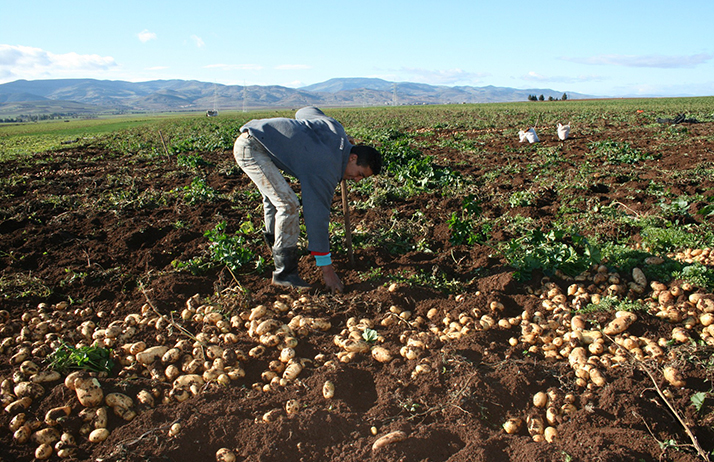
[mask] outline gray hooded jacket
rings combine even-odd
[[[296,112],[295,119],[283,118],[255,119],[242,126],[240,131],[249,133],[263,144],[270,154],[276,166],[299,180],[301,188],[303,212],[308,238],[308,250],[323,253],[329,252],[329,222],[331,203],[337,186],[342,178],[349,159],[350,151],[352,147],[342,125],[315,107],[305,107]]]

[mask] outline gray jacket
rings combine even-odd
[[[336,188],[343,176],[352,146],[341,124],[315,107],[305,107],[296,112],[295,119],[283,118],[255,119],[241,126],[240,132],[247,131],[264,145],[271,155],[276,166],[299,180],[301,187],[303,213],[309,242],[307,247],[310,251],[324,253],[329,252],[329,221],[331,204]]]

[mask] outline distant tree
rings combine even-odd
[[[528,100],[531,101],[537,101],[537,99],[538,99],[536,95],[528,95]]]
[[[548,101],[554,101],[554,98],[551,96],[549,96],[548,99]]]
[[[541,94],[538,99],[540,100],[538,101],[544,101],[545,99],[543,94]]]
[[[566,93],[563,93],[562,98],[560,98],[564,101],[568,100],[566,99],[568,98]]]

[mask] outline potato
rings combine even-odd
[[[182,425],[180,423],[176,422],[177,423],[173,423],[169,429],[168,434],[169,437],[173,437],[179,434],[182,429]]]
[[[301,364],[296,362],[292,362],[287,365],[284,372],[283,371],[283,376],[286,380],[291,381],[295,379],[299,375],[303,368]]]
[[[226,448],[220,448],[216,453],[216,458],[217,462],[235,462],[236,458],[235,454],[230,449]]]
[[[88,439],[90,443],[98,443],[106,440],[110,432],[105,428],[98,428],[89,433]]]
[[[148,366],[156,361],[161,360],[163,356],[169,349],[166,345],[158,345],[157,346],[146,348],[146,349],[135,354],[137,362],[143,365]]]
[[[545,428],[544,433],[544,437],[546,442],[550,443],[555,442],[558,437],[558,433],[555,427],[550,426]]]
[[[532,436],[540,434],[541,436],[544,432],[545,426],[542,419],[536,416],[529,416],[527,419],[527,428],[530,435]]]
[[[53,427],[49,427],[42,429],[35,432],[31,435],[31,439],[34,443],[39,444],[53,444],[60,440],[61,433],[57,429]]]
[[[61,407],[57,407],[49,410],[45,415],[44,421],[47,425],[51,426],[55,426],[59,424],[63,420],[70,415],[72,410],[70,406],[63,406]]]
[[[328,380],[323,384],[322,393],[324,398],[327,399],[331,399],[334,397],[335,393],[335,386],[332,382]]]
[[[57,381],[61,379],[61,374],[56,371],[41,371],[31,376],[30,375],[30,380],[35,383],[41,383],[52,382]]]
[[[128,396],[124,394],[115,392],[106,395],[105,399],[105,403],[110,407],[118,407],[129,408],[133,406],[133,400]]]
[[[621,333],[628,329],[637,318],[637,317],[634,313],[625,311],[617,311],[616,314],[616,318],[609,323],[603,330],[603,333],[607,335],[616,335]]]
[[[45,392],[44,388],[41,384],[32,382],[23,381],[16,384],[14,388],[14,395],[20,398],[27,396],[34,399],[43,396]]]
[[[373,451],[378,450],[387,445],[392,444],[403,441],[407,439],[407,434],[402,431],[393,431],[377,439],[373,444],[372,449]]]
[[[633,280],[637,285],[642,286],[646,286],[647,284],[647,279],[643,271],[639,268],[635,267],[632,271],[632,276]]]
[[[56,455],[61,459],[65,459],[74,458],[76,457],[77,449],[74,447],[64,447],[62,448],[57,450]]]
[[[387,348],[380,346],[376,346],[372,348],[371,352],[373,359],[381,363],[385,363],[389,362],[394,358],[390,352]]]
[[[12,418],[8,426],[9,430],[14,433],[16,431],[26,423],[27,419],[27,415],[24,413],[19,413]]]
[[[26,396],[16,400],[12,402],[5,407],[5,412],[11,415],[13,415],[21,412],[27,410],[32,403],[32,398]]]
[[[147,389],[141,389],[137,394],[137,401],[144,406],[151,408],[155,407],[154,406],[154,397]]]
[[[296,354],[294,349],[289,347],[287,347],[282,349],[280,355],[279,360],[284,363],[288,362],[294,358]]]
[[[288,415],[293,415],[298,413],[300,409],[300,405],[301,406],[299,401],[295,399],[291,399],[286,402],[285,406],[285,410]]]
[[[95,378],[88,378],[86,379],[78,379],[74,381],[75,391],[78,399],[83,406],[88,407],[94,407],[98,406],[102,403],[104,396],[100,382]]]
[[[36,374],[39,372],[39,366],[35,363],[33,361],[27,360],[20,364],[20,370],[24,375],[29,376]]]
[[[100,428],[107,428],[108,424],[108,412],[106,407],[100,407],[96,409],[96,410],[92,419],[92,423],[95,429]]]
[[[22,444],[26,443],[29,440],[32,433],[29,425],[25,424],[17,429],[13,434],[13,440],[15,443]]]
[[[125,408],[121,406],[116,406],[112,409],[116,415],[126,421],[131,421],[136,417],[137,413],[133,409],[129,408]]]
[[[663,373],[664,377],[669,384],[675,387],[682,387],[686,385],[686,382],[683,377],[680,371],[672,366],[668,366],[663,369]]]
[[[173,383],[173,388],[190,388],[191,385],[203,386],[205,382],[201,376],[196,374],[188,374],[177,377]]]
[[[49,459],[53,453],[53,449],[51,445],[46,443],[42,443],[36,448],[35,453],[35,459],[42,460]]]
[[[605,385],[606,384],[606,380],[599,369],[595,368],[593,368],[589,370],[590,381],[591,379],[592,383],[599,387],[601,387]]]
[[[533,405],[538,408],[545,408],[548,402],[548,398],[546,393],[541,391],[536,393],[533,397]]]
[[[75,390],[75,381],[80,378],[85,379],[88,377],[88,373],[85,371],[74,371],[67,375],[64,381],[65,386],[71,390]]]
[[[162,356],[160,361],[164,364],[172,364],[178,362],[183,354],[179,348],[174,347],[167,350]]]
[[[506,421],[502,426],[504,430],[507,434],[515,434],[519,432],[521,428],[523,423],[522,419],[518,418],[511,418]]]

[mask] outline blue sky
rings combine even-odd
[[[438,85],[502,86],[523,89],[539,88],[601,96],[714,96],[714,2],[710,0],[686,1],[598,1],[592,2],[444,0],[439,2],[375,0],[299,1],[174,1],[0,0],[0,84],[20,79],[88,78],[136,81],[163,79],[185,79],[236,85],[276,85],[299,87],[339,77],[375,77],[398,82],[410,81]]]

